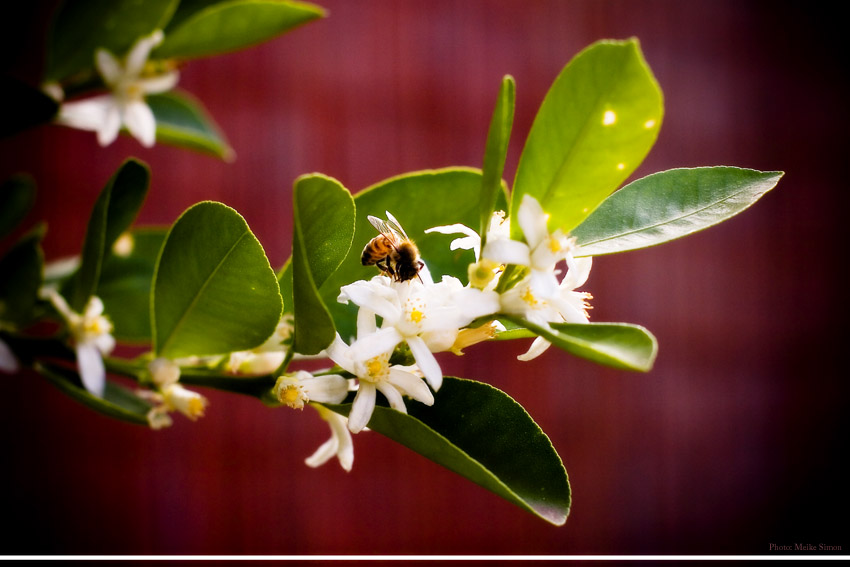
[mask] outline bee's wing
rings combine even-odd
[[[381,219],[371,215],[370,214],[367,218],[369,221],[378,232],[384,234],[392,232],[392,229]]]
[[[389,211],[385,211],[387,216],[388,220],[385,224],[394,232],[403,238],[405,240],[409,240],[405,232],[398,221]]]

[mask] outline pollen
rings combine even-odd
[[[425,317],[424,313],[421,310],[417,309],[413,309],[410,313],[410,320],[416,323],[421,323],[421,322]]]
[[[534,295],[530,287],[526,287],[520,295],[521,299],[532,307],[537,305],[538,301]]]
[[[389,367],[388,362],[389,358],[389,354],[383,354],[369,359],[365,364],[365,368],[367,375],[363,378],[375,382],[381,381],[387,377],[389,373]]]

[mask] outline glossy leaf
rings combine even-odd
[[[296,182],[293,193],[293,283],[295,326],[295,351],[304,354],[317,354],[334,340],[335,330],[333,320],[319,293],[319,288],[334,272],[348,253],[354,232],[355,207],[351,195],[337,180],[321,175],[315,174],[300,177]]]
[[[280,318],[281,302],[277,281],[262,247],[242,217],[234,210],[220,203],[206,201],[199,203],[186,210],[170,229],[158,260],[152,292],[152,325],[154,349],[157,355],[170,358],[194,355],[210,355],[250,349],[260,345],[272,334]]]
[[[19,174],[9,178],[0,185],[0,239],[4,238],[16,228],[33,206],[35,199],[36,190],[34,180],[29,175]]]
[[[98,287],[97,294],[101,299],[113,325],[113,336],[120,341],[140,343],[147,343],[151,341],[150,308],[151,289],[156,263],[167,232],[167,229],[140,229],[127,234],[132,247],[130,251],[123,251],[111,254],[104,262]]]
[[[94,53],[97,48],[105,48],[117,56],[123,56],[139,38],[165,26],[178,4],[178,0],[95,0],[79,1],[67,0],[57,9],[48,40],[48,60],[44,81],[58,81],[83,70],[94,67]]]
[[[667,242],[720,223],[746,209],[776,185],[783,172],[763,172],[732,167],[702,167],[690,169],[677,169],[656,173],[633,182],[612,195],[572,233],[581,247],[581,254],[590,256],[633,250]]]
[[[202,2],[193,4],[190,9],[205,5],[188,16],[185,11],[178,14],[179,20],[168,29],[164,42],[152,55],[158,58],[190,59],[230,52],[261,43],[309,21],[324,16],[324,11],[320,7],[305,3],[263,0],[233,0],[213,3]]]
[[[0,137],[10,136],[24,130],[50,121],[58,113],[59,106],[57,102],[38,89],[30,86],[14,78],[6,76],[0,76],[0,90],[3,94],[4,104],[8,110],[0,114]]]
[[[171,91],[166,93],[146,96],[146,100],[154,114],[156,121],[156,134],[158,142],[184,147],[211,154],[230,162],[234,157],[234,153],[217,126],[198,100],[184,92]]]
[[[523,195],[527,193],[535,197],[550,216],[549,227],[551,231],[560,228],[567,232],[574,228],[626,179],[642,161],[654,143],[661,124],[663,112],[662,94],[643,57],[636,40],[618,42],[604,41],[594,44],[577,55],[561,72],[547,94],[536,117],[520,159],[514,185],[512,210],[516,211]],[[516,215],[512,215],[512,238],[522,237]]]
[[[513,78],[508,75],[503,78],[488,133],[483,164],[480,219],[478,232],[482,239],[482,250],[486,240],[486,235],[492,213],[496,208],[496,202],[503,184],[502,179],[513,121],[515,102],[515,83]]]
[[[445,376],[442,387],[435,395],[435,402],[431,407],[406,399],[408,415],[377,405],[368,426],[372,430],[382,434],[491,491],[503,498],[555,525],[563,525],[569,513],[571,498],[568,477],[560,458],[546,435],[520,405],[503,392],[486,384]],[[340,414],[348,415],[350,404],[327,406]]]
[[[94,410],[113,418],[140,425],[148,425],[147,414],[152,406],[127,389],[107,380],[103,398],[92,395],[83,387],[78,374],[73,370],[60,366],[48,363],[37,363],[35,369],[51,383],[73,399]]]
[[[649,331],[638,325],[623,323],[588,323],[584,324],[564,323],[550,323],[550,330],[520,318],[512,317],[513,322],[534,332],[558,347],[577,356],[605,365],[620,369],[647,372],[652,368],[657,352],[657,340]]]
[[[104,259],[111,253],[112,246],[121,234],[128,229],[136,217],[148,191],[150,176],[150,171],[146,165],[134,159],[128,159],[112,177],[101,192],[94,206],[88,225],[81,255],[81,264],[73,282],[69,297],[70,306],[74,311],[81,312],[97,287]]]
[[[370,215],[385,219],[387,210],[398,219],[409,238],[415,242],[433,277],[438,281],[442,275],[451,275],[467,282],[467,265],[474,261],[473,251],[450,250],[449,245],[454,236],[435,233],[425,234],[423,230],[436,226],[460,223],[472,228],[478,225],[480,214],[481,171],[469,168],[448,168],[414,172],[387,179],[362,191],[354,197],[357,213],[355,232],[350,251],[338,270],[321,286],[320,292],[333,317],[340,335],[346,339],[354,335],[356,312],[356,306],[337,303],[340,287],[359,279],[370,279],[380,273],[374,266],[362,266],[360,259],[363,248],[378,233],[366,218]],[[500,192],[499,204],[504,206],[504,193]]]
[[[40,244],[46,228],[42,225],[22,237],[0,260],[0,328],[9,323],[15,326],[23,326],[32,320],[33,309],[38,299],[38,291],[42,284],[43,254]]]

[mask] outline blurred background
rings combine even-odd
[[[787,172],[783,180],[755,206],[721,226],[660,247],[597,259],[586,289],[594,295],[592,320],[634,322],[648,327],[661,343],[657,364],[648,375],[606,369],[554,349],[528,364],[514,359],[528,347],[524,341],[481,345],[459,358],[440,355],[445,373],[491,382],[521,403],[552,440],[570,475],[574,501],[566,526],[554,527],[374,432],[355,436],[355,467],[346,475],[335,460],[314,471],[302,463],[329,434],[313,410],[266,409],[253,399],[204,391],[211,401],[206,417],[194,424],[176,415],[173,428],[157,432],[110,420],[72,401],[34,373],[0,377],[3,388],[0,509],[8,520],[0,538],[1,553],[135,554],[768,554],[770,543],[850,546],[847,515],[847,382],[840,365],[846,337],[845,239],[839,229],[846,215],[847,49],[838,15],[821,3],[725,0],[448,1],[322,0],[329,16],[259,47],[186,65],[179,86],[202,99],[231,142],[238,158],[232,163],[162,145],[148,151],[126,136],[102,150],[93,134],[48,125],[0,142],[0,175],[28,170],[38,182],[38,204],[26,223],[47,220],[46,257],[53,260],[79,251],[90,207],[105,182],[126,156],[138,156],[153,168],[152,189],[138,223],[168,225],[189,205],[203,199],[221,200],[244,215],[276,268],[288,258],[291,242],[291,186],[297,175],[317,171],[337,178],[353,192],[403,172],[454,165],[479,166],[499,81],[508,72],[517,80],[517,109],[505,176],[510,181],[536,110],[557,73],[577,52],[598,39],[637,37],[665,95],[666,115],[657,144],[633,178],[677,166],[728,165]],[[3,40],[4,70],[37,85],[41,65],[43,36],[52,1],[13,7]]]

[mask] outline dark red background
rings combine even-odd
[[[209,414],[196,424],[179,417],[171,430],[156,432],[110,420],[76,404],[33,373],[2,377],[2,545],[2,553],[427,554],[769,553],[769,543],[848,545],[846,456],[845,287],[838,276],[848,258],[842,223],[846,215],[847,54],[838,15],[822,4],[737,1],[325,1],[330,16],[255,49],[189,64],[179,85],[202,99],[228,136],[238,156],[232,165],[169,146],[146,150],[127,137],[101,150],[93,134],[46,126],[0,142],[0,174],[29,170],[40,185],[39,203],[28,221],[48,220],[47,255],[50,260],[79,251],[89,209],[105,181],[126,156],[135,155],[152,165],[153,186],[139,222],[169,224],[188,206],[202,199],[220,200],[242,212],[277,267],[285,261],[291,242],[291,185],[297,175],[315,171],[334,176],[354,191],[401,172],[455,165],[480,166],[488,123],[501,76],[509,72],[517,81],[517,110],[505,178],[512,179],[523,142],[542,97],[564,63],[595,39],[637,37],[666,97],[666,115],[657,144],[636,176],[674,167],[724,164],[788,172],[777,188],[749,211],[719,227],[662,247],[597,259],[586,289],[594,294],[593,320],[642,323],[656,334],[661,347],[655,369],[647,375],[608,370],[553,349],[529,364],[515,362],[525,343],[482,345],[461,358],[441,357],[445,372],[490,382],[517,398],[548,434],[568,469],[574,492],[574,507],[565,527],[553,527],[373,432],[355,437],[355,469],[346,475],[335,462],[313,471],[302,462],[328,435],[313,411],[268,410],[252,399],[210,392]],[[4,38],[8,68],[22,78],[37,78],[44,7],[17,8],[25,23]]]

